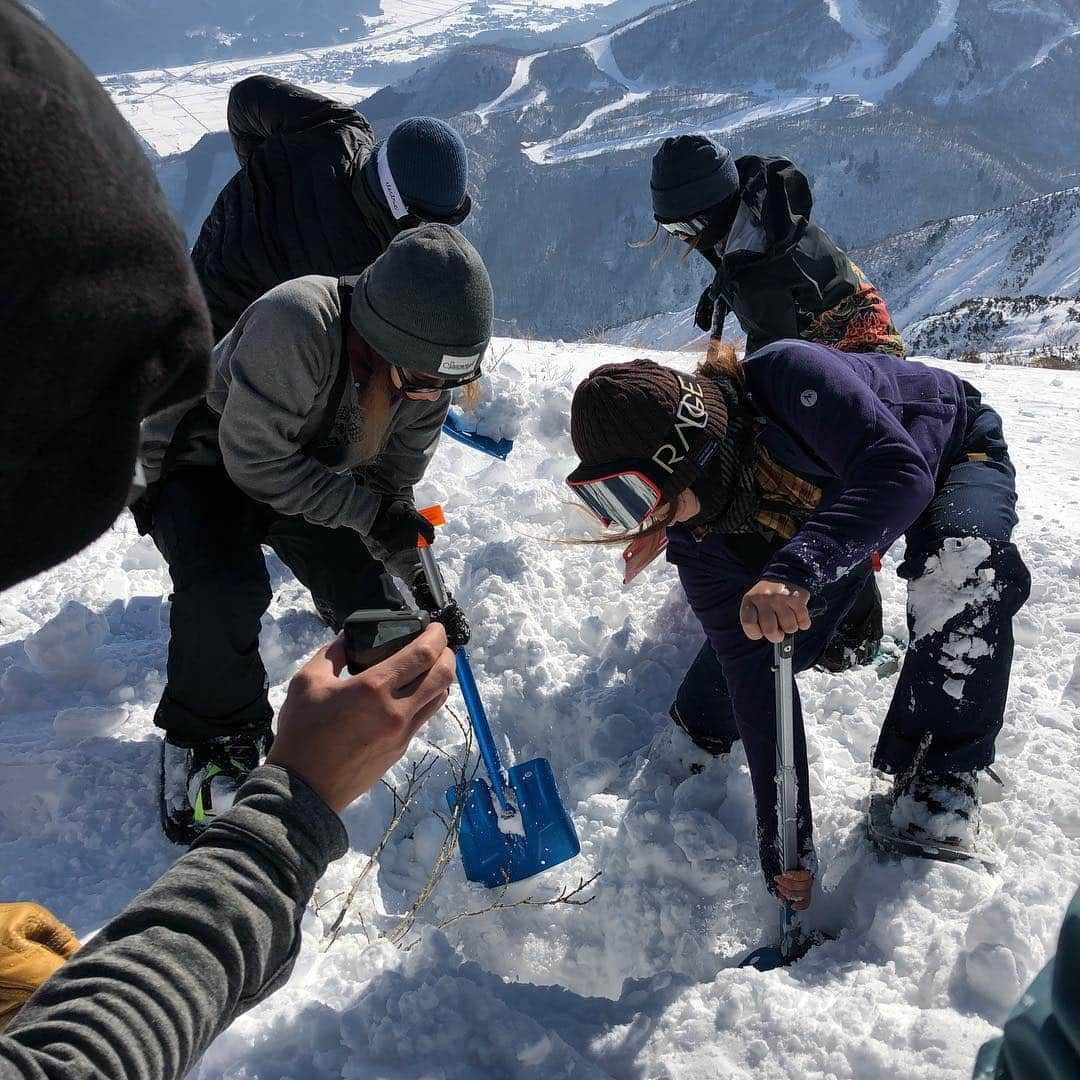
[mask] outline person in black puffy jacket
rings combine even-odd
[[[376,142],[369,122],[354,108],[270,76],[256,75],[234,85],[228,100],[228,126],[241,168],[219,193],[192,250],[192,258],[209,306],[216,341],[223,338],[249,304],[283,281],[312,274],[335,276],[359,274],[383,252],[396,234],[425,220],[457,225],[469,214],[467,154],[460,136],[440,119],[415,116],[399,123],[385,140]]]

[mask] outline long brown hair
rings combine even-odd
[[[614,531],[597,538],[574,538],[560,542],[576,544],[600,544],[607,545],[627,542],[659,533],[673,526],[678,509],[678,496],[660,506],[655,514],[644,524],[635,529]],[[745,376],[741,361],[734,346],[713,338],[709,344],[705,358],[695,369],[694,374],[699,377],[713,377],[722,376],[734,379],[741,385],[745,385]]]

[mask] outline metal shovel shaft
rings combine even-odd
[[[781,643],[774,644],[774,665],[778,782],[778,818],[780,851],[784,871],[797,869],[799,865],[798,844],[798,784],[795,761],[793,690],[793,673],[794,635],[788,634]],[[787,959],[797,955],[801,931],[799,914],[788,900],[781,910],[781,951]]]
[[[475,680],[467,652],[462,648],[456,652],[456,668],[459,686],[476,736],[480,752],[489,776],[490,783],[504,816],[514,814],[515,810],[509,803],[506,792],[509,781],[501,763],[482,701]],[[418,550],[425,576],[433,598],[438,608],[445,607],[449,599],[440,571],[429,546],[421,546]]]
[[[462,648],[456,653],[456,666],[458,681],[477,740],[481,755],[488,773],[491,785],[504,817],[517,813],[508,800],[506,792],[509,780],[500,760],[483,704],[473,674],[467,652]]]

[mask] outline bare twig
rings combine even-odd
[[[442,929],[460,920],[480,916],[495,911],[521,907],[540,907],[560,905],[583,907],[595,899],[595,893],[583,899],[579,898],[582,893],[594,884],[603,872],[599,871],[588,879],[579,879],[578,885],[572,888],[566,886],[556,897],[541,899],[531,895],[515,901],[506,902],[501,898],[477,910],[460,912],[437,924]],[[500,897],[505,896],[506,890],[505,885]]]
[[[458,760],[448,759],[456,790],[455,805],[448,821],[436,811],[436,815],[444,826],[445,834],[431,871],[417,898],[402,918],[385,936],[391,943],[400,944],[413,926],[420,911],[428,901],[453,860],[456,849],[461,816],[468,793],[469,785],[479,763],[474,763],[471,771],[469,765],[472,754],[472,730],[451,707],[446,707],[464,735],[464,744],[461,756]]]
[[[394,797],[395,814],[362,870],[348,891],[345,901],[334,922],[329,929],[329,937],[322,951],[327,951],[336,941],[346,915],[350,909],[363,882],[377,863],[379,858],[413,802],[423,789],[437,759],[426,752],[422,758],[410,767],[404,796],[399,795],[395,788],[388,784]]]

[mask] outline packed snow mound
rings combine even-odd
[[[473,668],[507,761],[548,756],[583,843],[580,857],[500,895],[468,884],[456,859],[398,948],[386,938],[416,901],[439,847],[449,774],[441,761],[359,891],[332,946],[328,930],[395,810],[392,794],[380,785],[345,812],[352,848],[327,874],[303,923],[303,949],[291,984],[219,1037],[193,1074],[202,1080],[249,1077],[362,1078],[616,1078],[967,1078],[976,1052],[1052,949],[1067,900],[1080,880],[1080,809],[1074,784],[1080,684],[1079,373],[955,366],[1002,412],[1018,473],[1021,549],[1034,575],[1032,599],[1018,617],[1016,662],[997,766],[1006,786],[984,790],[983,824],[1005,856],[996,877],[964,866],[882,858],[869,849],[862,826],[871,752],[894,685],[870,672],[801,675],[822,875],[810,922],[837,936],[791,969],[765,975],[736,966],[751,948],[776,939],[777,909],[760,880],[748,775],[740,748],[724,761],[705,757],[671,726],[667,705],[703,638],[669,566],[659,561],[623,589],[619,547],[556,543],[591,533],[562,481],[574,463],[567,415],[574,385],[591,367],[641,352],[611,347],[499,341],[502,352],[477,423],[517,441],[505,463],[444,439],[416,498],[444,504],[448,522],[435,546],[449,583],[473,622]],[[165,680],[169,581],[163,561],[127,519],[69,563],[0,595],[0,896],[40,900],[86,937],[160,874],[179,854],[160,834],[156,801],[157,737],[151,718]],[[263,624],[262,649],[277,706],[295,669],[327,636],[307,594],[275,557],[268,556],[276,596]],[[453,755],[462,733],[444,710],[387,779],[399,786],[432,743]],[[881,576],[887,634],[905,637],[904,598],[894,549]],[[549,899],[600,871],[587,906],[519,906],[465,918],[498,900]],[[958,581],[972,551],[949,552]],[[686,353],[657,357],[687,368]]]

